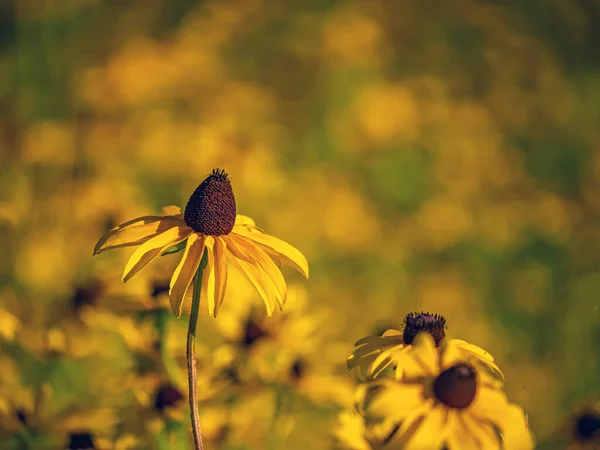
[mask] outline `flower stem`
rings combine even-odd
[[[196,358],[195,347],[196,327],[198,318],[202,280],[202,272],[206,265],[208,255],[205,250],[194,279],[193,296],[187,336],[187,349],[186,353],[187,359],[189,392],[190,417],[191,419],[193,436],[196,450],[203,450],[203,446],[202,435],[199,420],[198,405],[196,387]]]
[[[274,407],[270,429],[269,436],[269,450],[276,450],[278,446],[279,435],[278,430],[278,424],[280,415],[282,411],[283,401],[283,387],[277,384],[274,388]]]

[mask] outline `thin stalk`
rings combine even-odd
[[[206,267],[207,255],[205,251],[196,273],[193,288],[193,296],[187,336],[187,349],[186,353],[187,359],[189,392],[190,417],[191,419],[193,436],[196,450],[203,450],[203,445],[202,436],[199,419],[198,405],[196,387],[196,358],[195,347],[196,327],[198,318],[202,280],[202,270]]]
[[[279,436],[278,424],[280,415],[281,415],[283,403],[283,387],[278,384],[274,388],[274,409],[272,417],[269,435],[269,450],[276,450],[278,446]]]

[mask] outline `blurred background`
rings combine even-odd
[[[505,373],[507,396],[526,410],[541,448],[562,448],[572,412],[600,399],[600,70],[600,2],[593,0],[502,1],[274,0],[32,0],[1,1],[0,10],[0,448],[190,449],[185,366],[186,316],[175,320],[168,308],[168,280],[181,254],[162,257],[125,285],[119,280],[130,249],[91,256],[96,240],[114,225],[142,215],[159,214],[165,204],[184,207],[191,192],[215,167],[227,170],[232,180],[240,213],[254,217],[259,227],[301,249],[312,267],[309,281],[284,268],[291,291],[286,310],[267,320],[259,298],[241,278],[231,277],[223,310],[215,321],[203,309],[198,340],[200,411],[207,449],[331,449],[337,445],[332,437],[338,411],[352,407],[353,376],[345,371],[345,360],[359,338],[401,325],[406,312],[425,310],[446,316],[449,335],[479,345],[492,353]]]

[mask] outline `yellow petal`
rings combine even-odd
[[[425,415],[423,420],[406,442],[406,444],[402,449],[409,450],[440,449],[444,440],[445,430],[445,418],[446,410],[442,407],[436,407],[430,411]]]
[[[237,213],[235,221],[235,225],[248,226],[255,227],[256,225],[254,220],[247,216],[238,214]]]
[[[125,267],[123,275],[123,281],[128,281],[134,275],[151,261],[162,253],[172,245],[176,244],[186,239],[192,233],[192,229],[186,226],[176,226],[159,234],[138,247],[129,259]]]
[[[203,271],[202,278],[201,302],[206,302],[208,307],[209,315],[214,316],[215,312],[215,269],[214,246],[214,237],[208,235],[205,240],[205,247],[206,245],[208,259],[207,266]]]
[[[309,269],[307,260],[301,252],[291,245],[282,240],[276,238],[267,234],[252,232],[241,226],[236,226],[232,232],[250,239],[261,246],[262,249],[271,257],[284,263],[289,265],[297,270],[307,279],[309,275]]]
[[[172,217],[144,216],[124,223],[114,228],[99,239],[94,249],[94,255],[109,249],[139,245],[144,243],[155,236],[179,225],[185,225],[179,218]]]
[[[284,278],[279,269],[267,254],[259,247],[251,241],[239,236],[232,235],[228,237],[228,242],[233,241],[244,249],[254,260],[254,264],[258,266],[271,280],[275,288],[276,299],[281,310],[287,298],[287,286]]]
[[[474,439],[478,442],[478,449],[485,450],[498,450],[500,443],[497,434],[490,423],[482,422],[476,419],[467,412],[462,412],[460,417],[464,423],[464,427],[472,434]],[[460,450],[460,445],[456,449]],[[450,450],[453,450],[451,446]]]
[[[477,438],[477,432],[479,427],[478,423],[469,422],[469,427],[465,420],[466,414],[462,411],[450,408],[446,412],[446,419],[445,446],[450,450],[480,450],[480,445]],[[498,447],[498,442],[496,442],[496,450]],[[482,426],[486,426],[486,424],[481,424]]]
[[[492,376],[501,381],[504,380],[504,375],[500,368],[495,364],[494,359],[489,353],[479,347],[461,340],[453,340],[449,343],[455,346],[466,356],[473,362],[478,364],[489,372]]]
[[[267,315],[271,316],[277,304],[276,298],[275,289],[271,281],[261,270],[257,270],[254,265],[243,260],[236,258],[234,254],[228,251],[227,254],[229,260],[236,269],[239,270],[254,287],[265,304],[267,311]],[[229,239],[227,242],[229,250],[231,248]]]
[[[370,416],[380,418],[385,418],[399,422],[404,420],[416,408],[422,405],[423,386],[419,385],[413,385],[398,383],[388,379],[378,384],[373,384],[371,390],[367,389],[367,393],[364,401],[366,413]]]
[[[204,250],[204,237],[193,232],[189,237],[181,260],[175,270],[171,279],[169,295],[170,302],[173,313],[178,317],[180,317],[185,296],[196,273]]]
[[[504,393],[498,389],[489,388],[485,386],[481,386],[477,393],[475,398],[468,411],[476,420],[493,423],[501,432],[504,444],[504,448],[508,449],[523,450],[528,450],[533,448],[534,444],[531,434],[529,432],[525,415],[522,409],[515,405],[509,403]]]
[[[215,287],[215,302],[214,317],[216,318],[220,307],[224,299],[227,283],[227,261],[226,252],[227,248],[223,239],[219,237],[215,237],[214,250],[214,265]]]
[[[161,213],[162,216],[177,216],[181,215],[183,219],[183,215],[181,210],[178,206],[170,205],[162,208]]]
[[[473,353],[483,359],[490,361],[494,361],[492,355],[483,349],[475,345],[471,344],[466,341],[457,339],[453,339],[449,342],[466,351]]]
[[[424,332],[418,334],[413,341],[408,357],[403,360],[403,376],[407,379],[416,379],[425,376],[434,377],[438,375],[439,371],[438,349],[436,348],[434,338],[428,333]]]

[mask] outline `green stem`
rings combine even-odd
[[[205,251],[196,273],[194,281],[193,292],[193,296],[187,338],[187,352],[186,350],[188,373],[189,397],[190,415],[195,446],[196,450],[204,450],[201,431],[199,420],[198,405],[196,389],[196,360],[195,347],[196,327],[198,318],[202,280],[202,272],[206,265],[208,255]]]
[[[277,384],[274,389],[274,409],[270,428],[269,439],[269,450],[276,450],[278,446],[279,437],[278,428],[279,417],[281,414],[283,402],[283,387]]]

